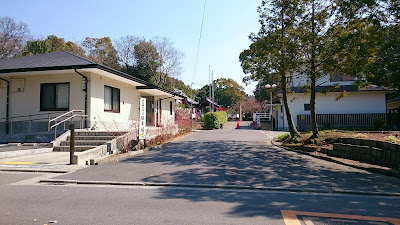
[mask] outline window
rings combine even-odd
[[[171,100],[170,102],[170,115],[174,114],[173,113],[173,104]]]
[[[40,102],[40,110],[43,111],[64,111],[69,110],[69,90],[70,84],[68,83],[43,83],[42,85],[41,83]]]
[[[310,104],[304,104],[304,111],[310,111]]]
[[[112,112],[116,112],[119,113],[120,111],[120,89],[108,86],[104,86],[104,111]]]

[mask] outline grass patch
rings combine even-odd
[[[291,138],[289,137],[291,137],[289,132],[285,133],[284,133],[277,136],[278,140],[282,142],[286,141],[287,140]]]
[[[393,143],[398,143],[398,139],[394,136],[387,136],[385,139],[385,141]]]

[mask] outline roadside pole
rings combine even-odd
[[[73,164],[73,158],[75,149],[73,148],[75,148],[75,144],[74,142],[75,138],[75,134],[74,130],[75,126],[74,123],[71,123],[70,126],[70,164]]]

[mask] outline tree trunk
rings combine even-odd
[[[287,86],[286,82],[286,78],[284,73],[282,73],[281,76],[281,81],[283,97],[283,102],[285,110],[290,134],[292,138],[299,137],[300,135],[300,134],[297,130],[295,125],[294,124],[290,110],[289,105],[288,107],[287,93],[286,86]]]
[[[283,102],[286,114],[289,130],[292,139],[300,136],[300,134],[295,127],[288,103],[287,98],[287,94],[286,69],[284,53],[285,52],[286,52],[285,40],[284,38],[285,30],[284,17],[284,13],[282,9],[280,13],[281,19],[281,39],[282,43],[281,56],[281,65],[280,70],[281,84],[283,96]]]
[[[311,77],[311,90],[310,107],[311,115],[312,133],[312,138],[317,138],[319,134],[318,133],[318,127],[316,117],[315,103],[316,93],[316,76],[314,71],[313,74]]]
[[[316,91],[316,67],[315,63],[316,59],[315,55],[316,51],[315,36],[316,36],[315,25],[315,3],[316,2],[312,1],[312,31],[312,36],[311,61],[311,89],[310,106],[311,116],[312,134],[311,138],[317,138],[318,136],[318,127],[316,117],[315,103]]]

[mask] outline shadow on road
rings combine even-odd
[[[259,185],[271,187],[282,187],[353,190],[354,191],[395,192],[399,190],[400,184],[398,179],[369,173],[330,163],[320,162],[316,163],[315,159],[298,155],[284,150],[271,147],[267,148],[263,142],[250,147],[247,143],[231,141],[213,142],[201,142],[191,141],[187,142],[170,144],[157,154],[126,160],[126,163],[152,164],[157,163],[167,166],[188,168],[174,171],[168,169],[160,174],[144,177],[140,180],[147,182],[166,182],[204,184],[247,185]],[[208,189],[183,189],[163,188],[159,190],[157,199],[183,199],[195,202],[226,202],[234,204],[228,215],[238,217],[248,217],[263,216],[280,220],[279,209],[350,214],[374,216],[398,217],[400,210],[400,198],[377,198],[369,196],[330,195],[312,194],[276,193],[236,191],[235,190],[219,191]]]
[[[347,167],[291,152],[268,144],[270,139],[260,131],[250,130],[237,130],[233,128],[216,131],[202,131],[189,136],[178,142],[169,143],[164,145],[161,150],[151,152],[115,163],[99,165],[58,177],[64,179],[99,181],[136,181],[160,183],[169,182],[175,183],[261,186],[287,188],[334,189],[353,191],[384,192],[398,192],[400,188],[400,180]],[[400,197],[384,197],[316,194],[308,193],[290,193],[213,189],[159,188],[157,199],[183,199],[194,202],[225,202],[233,204],[232,209],[228,214],[232,216],[242,216],[247,217],[264,216],[281,220],[277,211],[281,209],[337,213],[349,213],[363,215],[397,217],[400,213]]]
[[[400,179],[393,178],[370,173],[323,161],[308,157],[270,146],[267,147],[264,143],[255,143],[251,146],[247,143],[232,141],[208,142],[187,141],[178,143],[171,143],[164,147],[160,152],[124,160],[125,164],[150,165],[160,165],[161,170],[152,169],[147,177],[144,171],[139,181],[150,182],[163,182],[232,185],[259,185],[271,187],[298,188],[333,189],[356,191],[392,192],[400,189]]]

